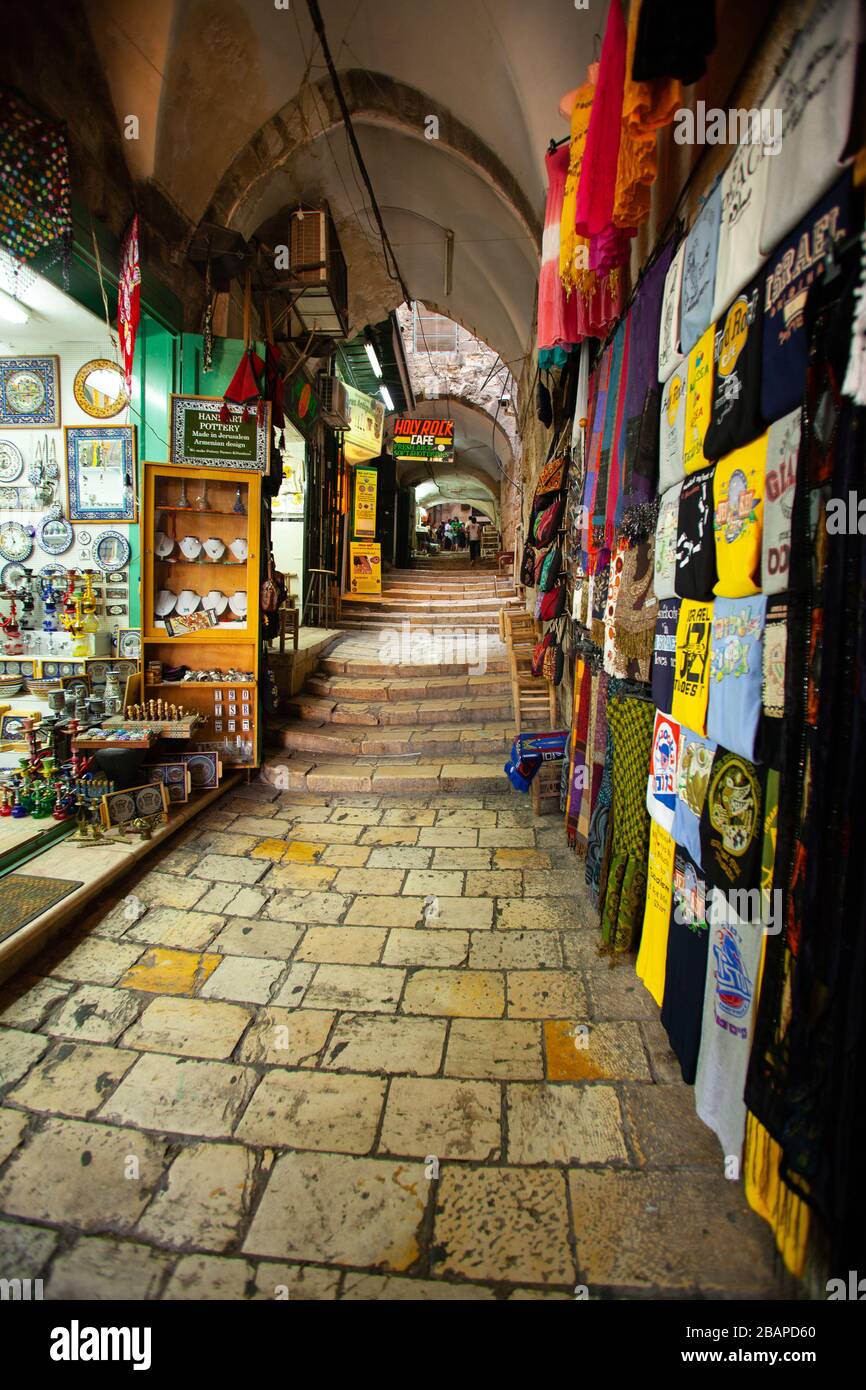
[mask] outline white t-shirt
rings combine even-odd
[[[468,539],[471,541],[476,541],[480,539],[481,531],[480,525],[476,522],[470,521],[467,526]]]

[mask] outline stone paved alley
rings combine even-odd
[[[6,989],[1,1003],[0,1246],[24,1275],[43,1276],[48,1298],[452,1298],[571,1298],[578,1283],[595,1296],[771,1296],[776,1290],[769,1230],[746,1206],[741,1185],[725,1181],[717,1140],[698,1120],[650,998],[628,962],[613,970],[597,950],[597,931],[558,818],[533,820],[527,801],[512,793],[387,796],[285,793],[261,781],[240,787],[199,818],[147,871]]]

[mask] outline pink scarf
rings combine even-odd
[[[627,32],[620,0],[611,0],[602,49],[598,81],[593,102],[576,203],[575,227],[578,235],[598,240],[598,247],[590,249],[590,261],[599,272],[624,263],[629,249],[628,233],[613,227],[613,213],[621,133],[627,42]]]

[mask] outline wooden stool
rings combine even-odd
[[[335,570],[324,568],[310,568],[308,572],[309,576],[309,584],[304,612],[304,624],[319,627],[330,627],[330,612],[333,599],[331,584],[336,579]]]
[[[286,630],[289,626],[292,632],[293,646],[294,651],[298,650],[300,610],[295,606],[287,603],[279,609],[279,654],[283,656],[285,649]]]

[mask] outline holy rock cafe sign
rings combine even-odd
[[[422,419],[403,417],[396,420],[394,427],[393,452],[395,460],[415,460],[435,462],[449,462],[453,461],[454,441],[454,421],[446,419]]]

